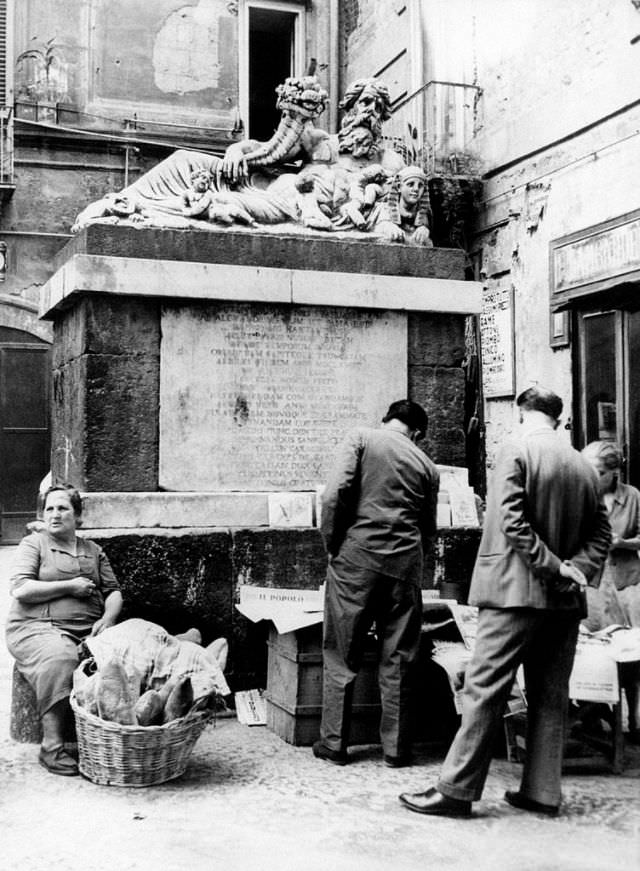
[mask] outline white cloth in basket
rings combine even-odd
[[[130,681],[139,682],[143,689],[159,689],[168,679],[176,679],[185,675],[190,676],[195,700],[214,692],[226,697],[231,692],[218,662],[213,656],[207,655],[207,650],[192,642],[177,639],[157,624],[134,617],[104,630],[99,635],[85,638],[85,643],[93,656],[99,669],[114,658],[121,662]]]

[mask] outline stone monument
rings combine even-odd
[[[122,582],[130,612],[161,622],[172,632],[196,624],[206,640],[223,634],[231,640],[231,680],[235,689],[258,684],[265,667],[264,635],[234,612],[238,584],[315,588],[323,581],[326,559],[317,527],[316,498],[339,439],[354,424],[377,425],[391,400],[407,396],[424,404],[433,420],[427,448],[437,462],[464,466],[463,400],[464,320],[480,309],[480,286],[464,280],[464,252],[431,247],[424,174],[381,146],[381,130],[389,110],[388,93],[380,81],[364,79],[346,91],[341,132],[334,138],[314,125],[327,97],[314,78],[290,79],[277,92],[283,122],[269,143],[247,141],[231,145],[224,157],[178,151],[132,185],[87,207],[76,219],[76,236],[61,253],[57,270],[42,292],[42,316],[54,321],[53,473],[85,492],[85,529],[104,545]]]

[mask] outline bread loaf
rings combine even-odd
[[[134,707],[134,713],[138,724],[142,726],[148,726],[161,724],[163,716],[163,699],[159,692],[154,690],[149,690],[140,696]]]
[[[96,698],[99,716],[105,720],[127,725],[134,725],[136,721],[134,711],[134,703],[133,694],[123,666],[117,660],[109,660],[97,674],[96,689]]]
[[[186,715],[192,706],[194,699],[192,684],[189,676],[184,676],[179,678],[169,695],[164,708],[163,719],[163,723],[167,723]]]

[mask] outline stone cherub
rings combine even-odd
[[[187,217],[198,218],[208,218],[209,209],[213,201],[213,192],[210,186],[212,178],[211,173],[207,170],[203,168],[197,168],[190,174],[191,186],[182,193],[182,214]]]
[[[340,207],[340,217],[335,223],[336,227],[345,227],[352,226],[359,230],[368,230],[375,223],[376,207],[382,200],[385,195],[385,186],[388,180],[388,175],[381,164],[372,164],[359,172],[352,181],[349,190],[348,200]]]
[[[197,168],[191,174],[191,187],[186,189],[182,195],[182,213],[186,218],[202,219],[214,223],[232,225],[235,221],[252,226],[256,225],[254,218],[238,203],[211,188],[212,176],[211,172],[204,168]]]

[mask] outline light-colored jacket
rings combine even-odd
[[[506,608],[527,607],[542,609],[577,609],[584,613],[585,603],[583,594],[558,592],[558,586],[563,581],[558,572],[562,561],[569,560],[583,572],[589,581],[597,577],[608,551],[611,535],[606,509],[599,495],[595,472],[583,457],[563,440],[551,427],[544,426],[526,433],[520,440],[505,444],[499,453],[489,487],[484,526],[470,589],[469,602],[480,607]]]

